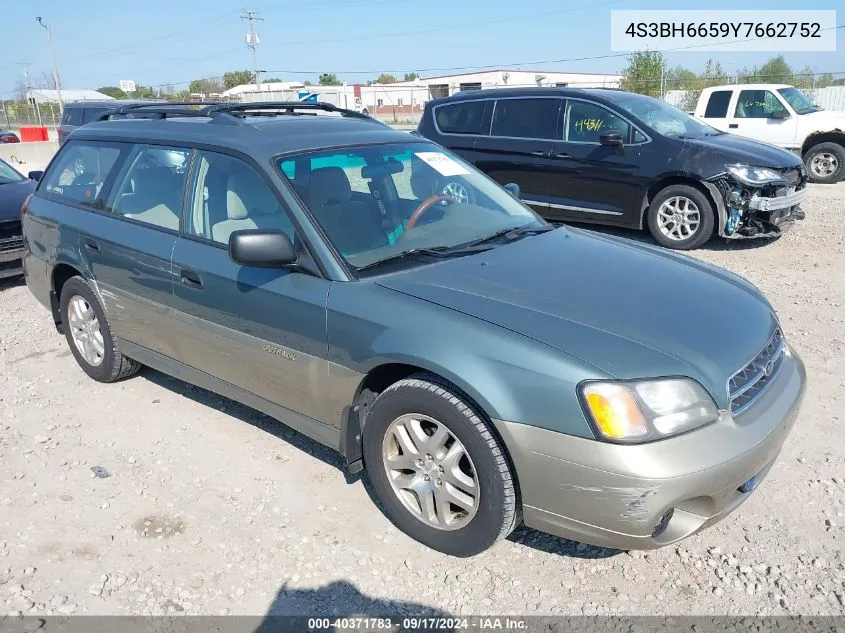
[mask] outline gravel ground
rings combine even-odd
[[[0,545],[0,613],[75,614],[217,614],[410,612],[560,614],[845,614],[845,434],[845,309],[845,182],[835,187],[812,186],[806,218],[777,242],[716,244],[693,255],[736,271],[758,285],[773,301],[789,338],[806,362],[810,381],[801,417],[768,479],[739,511],[714,527],[675,546],[648,553],[624,553],[585,546],[523,528],[488,552],[471,559],[454,559],[426,549],[398,532],[374,505],[362,479],[346,480],[336,455],[248,408],[149,370],[120,384],[102,385],[89,380],[77,366],[48,315],[19,281],[0,284]]]

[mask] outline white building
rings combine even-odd
[[[619,87],[622,75],[541,71],[509,70],[491,70],[487,71],[424,78],[387,84],[323,86],[308,86],[295,82],[282,82],[260,85],[261,91],[257,91],[254,83],[235,87],[225,92],[224,96],[237,98],[245,102],[268,100],[298,100],[313,99],[330,102],[342,107],[361,110],[366,109],[370,114],[409,113],[422,111],[425,103],[430,99],[452,95],[461,91],[507,87],[535,87],[539,86],[566,87]]]
[[[70,102],[92,100],[111,100],[114,98],[95,90],[87,89],[78,90],[74,89],[67,90],[62,88],[61,93],[62,101],[66,103]],[[32,104],[59,103],[59,93],[54,89],[33,89],[27,91],[27,100]]]

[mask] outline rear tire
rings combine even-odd
[[[139,371],[141,364],[124,356],[118,348],[103,309],[98,299],[87,282],[81,276],[74,276],[65,282],[62,287],[60,299],[60,311],[65,335],[69,346],[77,362],[87,375],[97,381],[107,383],[131,376]]]
[[[460,391],[437,376],[422,373],[400,381],[389,387],[376,398],[367,416],[363,440],[364,459],[368,476],[375,492],[392,522],[409,536],[431,548],[453,556],[466,557],[478,554],[509,534],[520,521],[516,485],[504,448],[483,417]]]
[[[712,237],[714,230],[715,217],[713,205],[706,195],[693,186],[677,184],[665,187],[654,197],[647,211],[647,221],[649,230],[656,241],[664,247],[679,250],[688,250],[700,247]]]
[[[804,160],[811,183],[834,184],[845,178],[845,146],[832,142],[824,142],[811,147],[804,155]]]

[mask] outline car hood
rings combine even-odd
[[[799,121],[803,127],[810,127],[817,131],[831,131],[834,129],[845,130],[845,112],[821,110],[809,113],[803,115],[799,115]]]
[[[777,322],[769,304],[758,290],[740,277],[688,257],[657,248],[587,231],[563,228],[474,255],[458,258],[378,278],[378,285],[467,314],[551,346],[620,379],[674,375],[694,377],[709,390],[720,407],[727,407],[726,383],[730,375],[750,361],[765,346]]]
[[[740,163],[760,167],[781,168],[800,167],[801,159],[789,151],[764,142],[727,133],[712,136],[691,138],[684,141],[702,150],[723,155],[726,163]]]
[[[5,184],[0,184],[0,221],[5,221],[15,219],[20,219],[20,209],[25,198],[35,190],[37,183],[28,179],[22,181]]]

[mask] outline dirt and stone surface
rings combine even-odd
[[[810,378],[807,397],[797,424],[770,476],[739,510],[718,525],[675,546],[656,551],[623,553],[585,546],[523,528],[487,552],[473,559],[456,559],[428,550],[398,532],[372,502],[365,480],[345,478],[338,456],[248,408],[150,370],[118,384],[102,385],[89,380],[77,366],[49,316],[21,282],[0,283],[0,614],[289,614],[420,613],[427,609],[449,614],[845,614],[845,292],[845,182],[835,187],[812,186],[805,219],[775,243],[714,243],[692,255],[747,276],[772,299],[791,344],[805,360]]]

